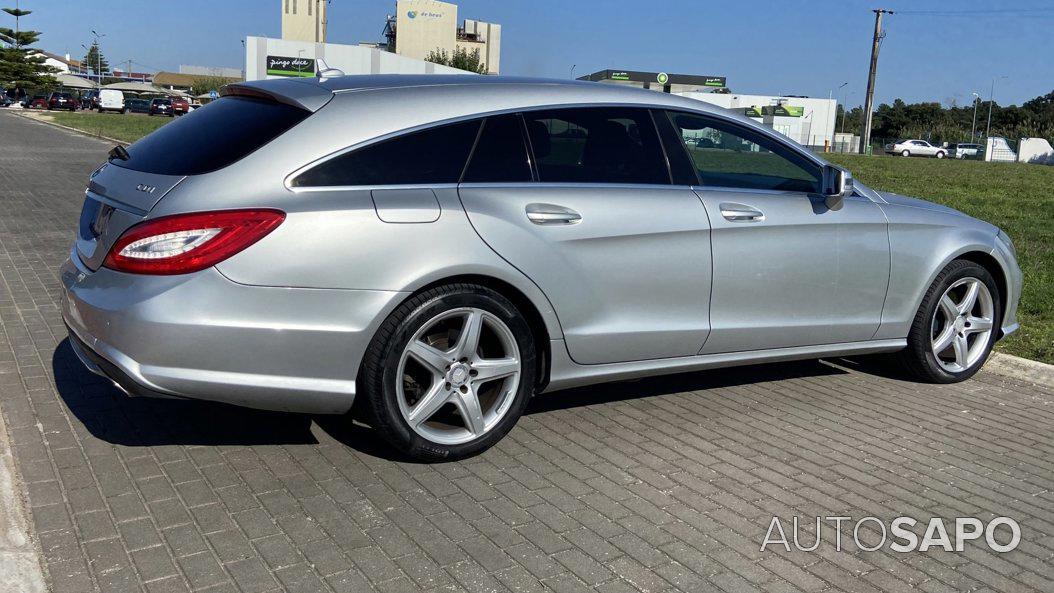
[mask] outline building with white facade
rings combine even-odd
[[[466,19],[461,27],[458,26],[458,8],[456,4],[432,0],[399,0],[396,4],[396,14],[388,17],[384,31],[387,41],[388,50],[403,56],[423,60],[433,51],[444,52],[449,55],[456,49],[464,49],[471,53],[478,50],[487,74],[498,74],[500,70],[501,25],[476,20]]]
[[[701,101],[743,114],[806,146],[822,149],[833,144],[836,127],[837,100],[831,99],[741,94],[692,91],[672,93],[677,95]]]

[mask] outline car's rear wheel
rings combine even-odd
[[[901,154],[903,157],[909,157],[910,155],[910,151],[905,149],[905,150],[902,151]]]
[[[928,382],[951,383],[962,381],[974,375],[985,362],[995,342],[1001,322],[1001,307],[1000,294],[994,279],[985,268],[971,261],[954,260],[939,274],[925,296],[913,322],[908,338],[908,347],[901,353],[907,367],[918,378]]]
[[[456,459],[479,453],[500,440],[518,420],[536,385],[536,347],[527,321],[511,302],[497,292],[478,285],[456,284],[430,289],[411,298],[390,315],[378,331],[365,356],[360,381],[371,422],[378,432],[400,451],[415,458],[425,460]]]

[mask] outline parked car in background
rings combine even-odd
[[[15,103],[14,99],[7,94],[6,91],[2,91],[0,88],[0,107],[8,107]]]
[[[118,151],[92,174],[70,257],[61,268],[62,310],[72,349],[85,365],[131,394],[208,399],[273,410],[344,414],[359,402],[367,422],[398,451],[427,460],[462,458],[492,446],[512,428],[534,394],[596,383],[752,363],[900,351],[903,366],[921,381],[953,384],[980,370],[996,341],[1018,329],[1016,312],[1023,281],[1012,243],[1000,228],[941,205],[872,189],[770,128],[697,100],[614,85],[448,75],[269,80],[227,85],[218,100]],[[713,138],[713,146],[685,145],[695,137]]]
[[[885,145],[884,150],[887,154],[901,155],[905,157],[914,156],[919,156],[934,157],[940,159],[945,158],[948,153],[947,149],[931,145],[930,143],[922,140],[901,140],[894,143]]]
[[[181,97],[171,98],[172,115],[179,116],[186,114],[191,110],[187,99]]]
[[[125,111],[133,113],[150,113],[151,101],[146,99],[125,99]]]
[[[150,116],[161,115],[174,116],[172,104],[172,100],[167,98],[156,98],[151,100],[150,107],[148,112]]]
[[[122,91],[113,89],[100,89],[98,97],[98,104],[97,109],[100,114],[106,111],[111,111],[120,113],[124,113],[126,109],[124,95]]]
[[[46,108],[49,110],[64,110],[75,111],[79,106],[79,102],[70,93],[64,92],[52,92],[48,98]]]
[[[80,103],[81,101],[82,108],[92,110],[97,109],[99,101],[100,90],[96,89],[86,91],[81,94]]]
[[[24,107],[32,109],[48,109],[48,98],[41,95],[30,97],[28,97],[24,100],[23,105]]]
[[[951,156],[957,159],[974,158],[978,158],[982,156],[984,148],[983,145],[975,143],[958,143],[950,146],[948,156]]]

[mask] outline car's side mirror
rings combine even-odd
[[[826,204],[828,208],[834,210],[840,208],[844,198],[853,194],[854,188],[853,178],[851,174],[848,170],[832,165],[825,165],[823,171],[823,192]]]

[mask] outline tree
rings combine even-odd
[[[82,60],[83,67],[95,75],[99,75],[106,72],[110,69],[108,62],[96,43],[93,43],[89,50]]]
[[[222,87],[232,82],[232,79],[222,77],[208,76],[206,77],[196,78],[192,84],[190,90],[192,96],[196,96],[206,94],[214,90],[218,91]]]
[[[0,48],[0,85],[13,87],[17,89],[34,88],[49,88],[55,84],[55,79],[51,75],[58,70],[45,64],[45,57],[26,47],[36,42],[39,38],[40,33],[36,31],[23,31],[19,30],[20,18],[28,15],[32,12],[18,9],[4,8],[2,11],[16,18],[16,26],[14,30],[0,26],[0,34],[9,46]]]
[[[430,52],[425,59],[426,61],[459,69],[480,74],[486,74],[486,65],[481,61],[480,50],[477,48],[469,52],[466,48],[458,47],[454,49],[453,54],[448,54],[445,49],[438,48]]]

